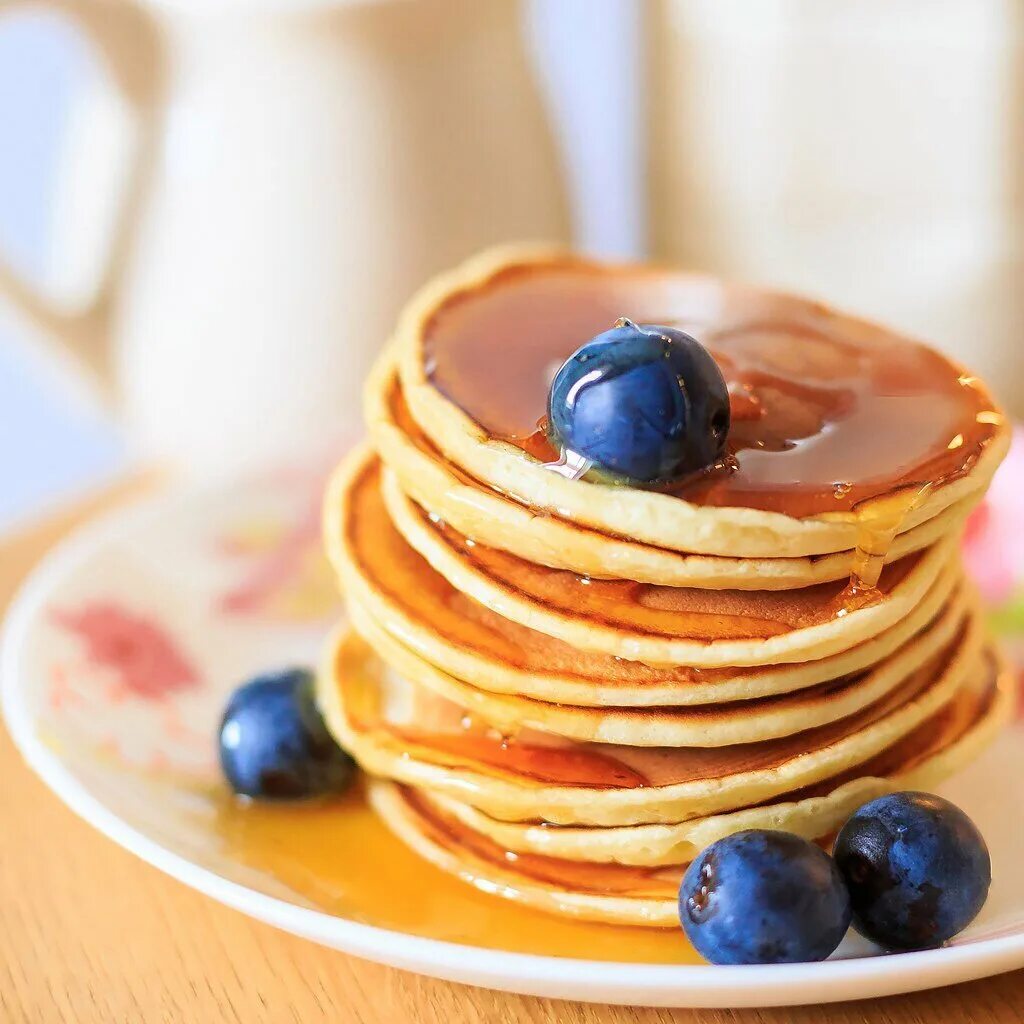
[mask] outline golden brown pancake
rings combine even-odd
[[[433,522],[380,473],[377,461],[357,453],[342,472],[343,536],[332,541],[343,575],[355,552],[381,544],[388,516],[404,537],[456,589],[515,622],[569,643],[573,647],[649,664],[712,667],[805,662],[834,655],[881,633],[911,613],[955,554],[953,538],[886,566],[874,590],[855,593],[840,582],[778,592],[714,591],[582,578],[567,572],[549,569],[470,542],[443,524]]]
[[[897,742],[864,763],[830,779],[787,794],[776,801],[681,823],[598,828],[501,821],[485,814],[471,805],[449,796],[423,791],[423,798],[439,805],[469,828],[482,832],[505,849],[576,860],[643,865],[685,863],[718,838],[748,828],[774,828],[812,839],[835,832],[858,806],[884,793],[905,789],[929,789],[962,767],[982,750],[1014,711],[1015,689],[1012,673],[1003,665],[993,686],[991,672],[982,672],[967,681],[947,705]]]
[[[986,485],[1009,443],[1009,426],[982,383],[929,348],[881,327],[797,297],[657,268],[606,265],[547,250],[487,253],[425,287],[403,314],[396,340],[403,394],[414,420],[446,458],[474,478],[530,507],[630,539],[674,550],[734,557],[795,557],[854,549],[874,506],[907,495],[897,532],[913,528]],[[573,350],[624,315],[640,322],[669,323],[689,331],[708,347],[724,372],[734,398],[728,460],[719,468],[656,490],[564,478],[544,468],[554,455],[538,422],[543,417],[551,373]]]
[[[481,689],[567,704],[626,707],[710,704],[789,692],[858,672],[893,654],[931,621],[944,605],[959,577],[958,565],[948,566],[913,610],[896,625],[840,654],[810,662],[742,668],[653,667],[605,654],[588,652],[507,619],[455,589],[406,543],[386,515],[373,511],[344,528],[331,512],[327,518],[326,548],[343,579],[348,600],[428,662]],[[349,471],[344,468],[336,474],[325,502],[329,510],[347,509]]]
[[[839,721],[775,740],[722,747],[649,748],[578,742],[524,728],[512,735],[502,734],[458,705],[387,670],[362,641],[350,634],[339,642],[318,677],[318,701],[332,734],[369,772],[457,796],[498,818],[601,825],[677,821],[756,803],[836,775],[878,754],[944,706],[978,667],[985,635],[980,618],[974,615],[955,640],[873,705]]]
[[[339,631],[317,679],[317,700],[331,732],[371,776],[374,805],[392,828],[427,859],[487,889],[560,914],[618,923],[676,926],[676,892],[683,867],[704,845],[742,828],[784,828],[822,843],[860,802],[898,787],[932,785],[980,750],[1013,706],[1012,679],[1000,670],[958,555],[958,533],[1008,447],[1009,427],[982,383],[935,351],[886,329],[794,296],[657,268],[605,265],[554,251],[488,253],[430,284],[414,299],[366,388],[366,411],[375,451],[355,451],[333,476],[324,504],[325,545],[345,590],[351,625]],[[680,327],[708,347],[729,384],[732,415],[725,458],[691,477],[647,486],[557,471],[557,441],[543,420],[550,379],[567,355],[621,317]]]
[[[789,735],[844,718],[859,711],[885,696],[952,642],[962,628],[972,603],[959,592],[944,611],[909,643],[869,669],[788,694],[726,703],[683,707],[646,707],[642,708],[584,707],[507,695],[498,695],[479,689],[436,668],[392,636],[356,603],[348,604],[354,628],[388,666],[415,686],[423,686],[458,705],[503,732],[514,733],[527,728],[575,740],[634,746],[720,746],[761,741]]]

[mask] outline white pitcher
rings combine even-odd
[[[526,237],[565,240],[567,220],[554,149],[523,47],[518,0],[379,0],[369,3],[192,3],[182,0],[146,7],[100,0],[46,0],[76,23],[95,45],[133,116],[135,142],[105,263],[89,301],[75,310],[37,293],[0,261],[0,293],[96,372],[123,415],[132,442],[144,453],[173,457],[196,470],[225,469],[357,429],[361,382],[405,298],[429,275],[487,244]],[[106,197],[80,194],[117,108],[99,92],[77,103],[58,206],[57,260],[101,248],[93,208]]]

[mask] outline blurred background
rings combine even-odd
[[[8,0],[0,11],[0,531],[34,516],[63,497],[99,485],[137,461],[172,461],[195,474],[227,474],[300,446],[330,445],[359,427],[359,383],[403,301],[424,278],[490,243],[551,238],[604,256],[653,258],[804,291],[923,336],[983,373],[1016,414],[1024,414],[1024,8],[1020,0],[85,0]]]

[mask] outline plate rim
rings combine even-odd
[[[671,1007],[720,1008],[793,1005],[894,995],[973,980],[1024,966],[1024,926],[1020,931],[934,950],[830,960],[821,963],[735,966],[641,964],[540,955],[479,947],[405,933],[303,907],[229,880],[168,849],[124,821],[86,787],[38,733],[26,695],[22,669],[25,641],[38,613],[67,576],[107,542],[138,521],[199,498],[232,490],[230,481],[213,485],[181,487],[139,499],[81,524],[46,553],[15,592],[0,629],[0,704],[9,734],[25,762],[71,811],[125,850],[183,884],[254,919],[353,956],[440,979],[522,994],[600,1003]]]

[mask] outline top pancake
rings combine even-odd
[[[734,557],[798,557],[852,550],[874,516],[896,493],[906,497],[898,532],[912,529],[984,487],[1008,446],[1009,428],[984,386],[934,351],[873,324],[782,294],[724,283],[708,277],[639,267],[615,267],[544,251],[486,254],[427,286],[410,304],[399,325],[397,348],[403,397],[416,424],[448,460],[488,487],[511,495],[524,505],[640,542],[677,551]],[[555,456],[537,425],[545,411],[548,384],[556,367],[577,347],[621,317],[679,325],[707,345],[722,368],[734,397],[729,447],[736,464],[663,489],[645,489],[565,478],[541,466]]]

